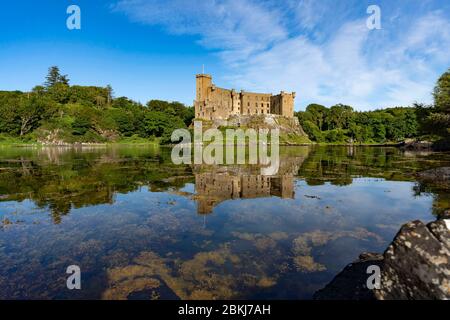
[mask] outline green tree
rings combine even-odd
[[[34,94],[26,94],[21,97],[17,110],[18,117],[20,122],[20,137],[28,133],[37,127],[39,122],[42,118],[45,112],[46,107],[45,102]]]
[[[9,91],[0,91],[0,132],[9,134],[14,135],[18,135],[20,132],[20,121],[18,113],[19,107],[23,93],[19,91],[7,92]]]
[[[332,106],[329,111],[326,120],[327,120],[328,128],[331,129],[347,129],[349,124],[349,121],[351,117],[353,112],[353,108],[349,106],[340,104],[337,105],[333,106]]]
[[[347,142],[344,130],[340,129],[331,129],[333,130],[328,130],[324,132],[325,139],[327,142],[334,143],[342,143]]]
[[[107,104],[110,105],[111,105],[113,99],[114,93],[112,86],[108,84],[106,87],[107,97]]]
[[[192,122],[195,117],[195,111],[194,107],[185,107],[184,115],[183,116],[183,120],[186,126],[189,126]]]
[[[67,75],[61,75],[58,66],[53,66],[49,68],[45,83],[45,87],[47,91],[56,102],[61,103],[67,103],[69,100],[69,80]],[[43,91],[41,86],[38,86],[34,88],[39,91]]]
[[[69,84],[69,80],[67,76],[68,75],[61,75],[60,72],[59,67],[55,66],[51,66],[48,71],[48,76],[47,74],[46,79],[45,86],[48,88],[55,86],[57,84],[62,84],[68,86]]]
[[[321,131],[325,129],[324,127],[326,118],[327,118],[328,110],[325,106],[317,104],[311,104],[307,106],[306,111],[310,116],[308,117],[310,121],[312,121],[315,123],[319,130],[321,130]]]
[[[91,120],[87,117],[81,116],[79,116],[75,118],[72,124],[72,128],[74,136],[75,135],[80,135],[78,136],[84,135],[90,130],[92,123],[91,125]]]
[[[442,75],[438,80],[433,92],[434,100],[434,104],[438,111],[446,114],[450,114],[450,69]]]
[[[54,101],[58,102],[59,103],[64,104],[69,102],[70,94],[70,87],[67,85],[63,83],[57,83],[52,86],[48,88],[48,93]]]
[[[182,119],[176,116],[162,112],[158,111],[150,111],[146,113],[144,123],[144,127],[147,137],[160,137],[163,143],[169,143],[171,140],[171,135],[174,130],[187,127],[186,126]]]
[[[442,137],[447,140],[450,139],[450,69],[442,75],[438,80],[435,87],[433,95],[434,95],[434,107],[429,111],[431,111],[426,120],[427,126],[431,133],[438,135]]]
[[[363,127],[359,125],[354,122],[351,122],[349,126],[348,134],[351,139],[356,142],[364,142],[365,140]]]
[[[137,133],[136,131],[135,120],[134,115],[130,112],[124,109],[122,109],[114,108],[108,111],[108,116],[112,119],[115,124],[115,128],[118,130],[121,135],[126,136],[132,136],[132,135]]]
[[[316,124],[311,121],[308,120],[303,122],[303,126],[302,126],[305,132],[312,141],[321,142],[322,142],[325,140],[321,131],[317,126]]]

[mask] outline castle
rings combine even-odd
[[[221,119],[225,120],[234,115],[251,115],[270,114],[293,118],[294,116],[294,106],[295,92],[289,93],[282,92],[278,95],[274,95],[265,93],[255,93],[240,91],[230,90],[217,87],[213,84],[211,75],[205,74],[198,74],[196,77],[196,99],[194,102],[196,119],[210,120]]]

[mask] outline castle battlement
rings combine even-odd
[[[196,100],[194,101],[195,111],[195,118],[209,120],[221,119],[225,120],[234,115],[246,115],[273,114],[293,118],[294,114],[294,108],[295,92],[289,93],[282,91],[277,96],[270,93],[257,93],[242,91],[238,92],[233,89],[226,89],[215,86],[212,82],[212,76],[208,74],[196,74]]]

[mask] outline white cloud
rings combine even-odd
[[[281,26],[276,9],[270,9],[261,5],[245,0],[234,1],[230,0],[189,1],[183,0],[162,1],[158,0],[121,0],[113,6],[113,10],[125,12],[135,21],[153,25],[162,25],[170,32],[174,34],[189,34],[201,36],[200,43],[205,47],[211,49],[220,49],[224,58],[231,60],[245,59],[255,52],[266,49],[273,42],[286,37],[286,31]]]
[[[365,20],[367,16],[364,10],[357,18],[348,19],[348,6],[341,8],[341,17],[319,5],[314,1],[307,0],[286,2],[284,7],[270,1],[257,2],[250,0],[218,0],[191,2],[178,0],[166,1],[121,0],[114,6],[114,10],[124,12],[136,21],[153,25],[161,25],[169,32],[177,34],[191,34],[199,36],[201,45],[209,49],[217,50],[228,73],[223,80],[236,88],[274,92],[281,90],[296,91],[298,95],[298,106],[313,102],[329,105],[337,103],[349,104],[360,110],[400,105],[409,105],[415,101],[430,102],[434,82],[450,63],[450,21],[439,11],[424,12],[422,17],[409,21],[407,25],[388,24],[399,18],[386,19],[382,30],[367,30]],[[319,28],[332,23],[333,28]],[[397,15],[400,10],[391,10]]]

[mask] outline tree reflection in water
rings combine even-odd
[[[418,218],[426,219],[448,207],[448,187],[428,181],[417,181],[416,172],[435,167],[450,165],[450,155],[441,153],[421,154],[404,152],[396,148],[336,147],[287,147],[280,150],[280,168],[275,176],[263,176],[258,165],[229,165],[219,166],[197,165],[172,165],[169,148],[148,146],[110,146],[90,148],[0,148],[0,298],[185,298],[309,298],[362,251],[379,251],[389,243],[399,226],[406,221]],[[82,292],[66,292],[64,268],[71,264],[81,265],[85,281]],[[209,215],[206,228],[200,215]]]

